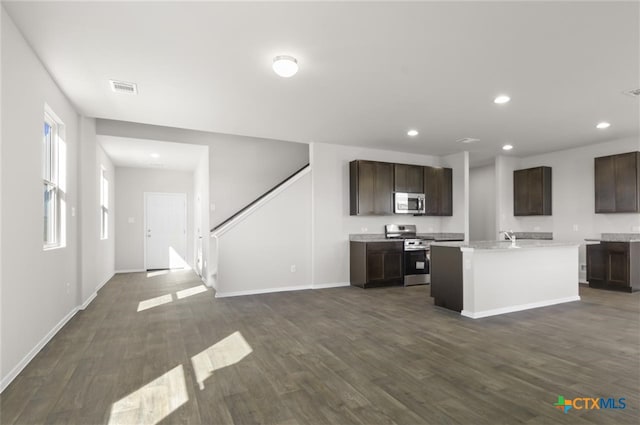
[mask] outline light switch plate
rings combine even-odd
[[[131,224],[135,223],[135,218],[133,217],[128,217],[128,223]]]
[[[573,227],[573,231],[578,231],[579,229],[579,228],[578,224],[574,224]]]

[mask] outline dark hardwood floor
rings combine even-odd
[[[117,275],[103,288],[88,309],[77,314],[50,342],[1,395],[0,421],[3,425],[54,423],[78,424],[135,423],[190,424],[500,424],[504,423],[601,424],[639,423],[640,369],[640,295],[581,288],[582,301],[478,320],[464,318],[454,312],[434,307],[428,286],[383,288],[364,290],[353,287],[216,299],[210,290],[201,293],[179,292],[201,284],[191,272],[182,271],[148,277],[143,273]],[[569,410],[566,414],[552,406],[558,397],[626,397],[626,409]]]

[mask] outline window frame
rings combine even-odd
[[[64,233],[65,225],[64,209],[62,205],[64,201],[64,194],[61,188],[61,157],[60,146],[64,125],[52,110],[45,103],[43,129],[42,156],[43,204],[43,250],[50,250],[65,247],[65,237]],[[50,128],[46,133],[46,126]]]
[[[100,208],[101,212],[100,227],[100,240],[107,240],[109,237],[109,181],[106,176],[106,168],[103,166],[101,166],[100,177]]]

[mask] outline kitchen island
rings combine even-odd
[[[541,240],[527,240],[514,243],[506,241],[454,242],[435,242],[431,244],[431,292],[435,305],[457,311],[463,315],[474,319],[579,300],[579,270],[578,243]]]

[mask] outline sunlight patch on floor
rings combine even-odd
[[[180,365],[113,404],[111,410],[108,425],[115,425],[146,424],[153,425],[158,423],[188,401],[188,397],[183,366]]]
[[[166,275],[171,271],[169,270],[155,270],[157,271],[147,272],[147,278],[155,277],[157,276]]]
[[[149,299],[139,302],[138,309],[137,307],[137,312],[143,311],[157,306],[172,302],[172,295],[170,294],[165,295]]]
[[[232,334],[192,357],[192,363],[197,382],[201,390],[204,390],[204,381],[210,377],[214,371],[237,363],[253,351],[251,347],[238,330]]]
[[[176,292],[177,299],[181,299],[207,291],[207,288],[203,285],[200,285],[182,290]]]

